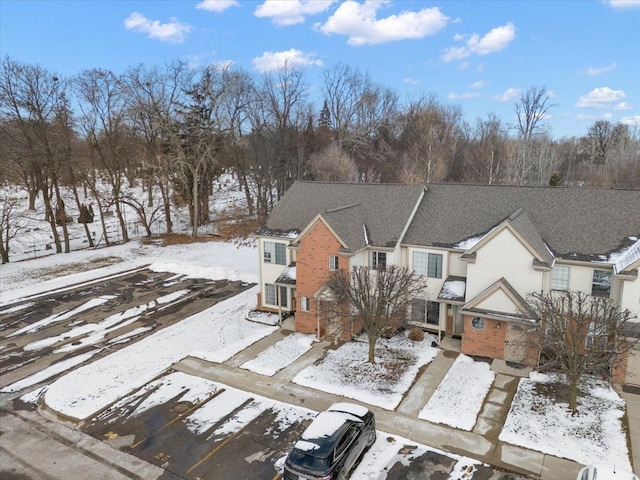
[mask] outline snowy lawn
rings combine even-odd
[[[252,323],[245,320],[246,313],[255,300],[257,286],[155,333],[130,346],[67,374],[51,384],[45,395],[46,404],[55,411],[76,419],[86,419],[157,376],[172,364],[189,355],[216,362],[223,362],[238,352],[274,331],[275,327]]]
[[[354,399],[389,410],[394,410],[399,404],[416,377],[421,367],[425,366],[436,356],[438,349],[430,346],[433,338],[427,335],[421,343],[408,340],[405,333],[400,333],[389,339],[380,339],[375,352],[376,364],[367,363],[368,353],[368,343],[364,341],[348,342],[337,349],[329,351],[313,365],[300,372],[292,381],[297,384]]]
[[[252,359],[244,363],[241,368],[255,372],[263,375],[272,376],[290,364],[305,353],[310,349],[316,336],[298,333],[294,333],[289,335],[272,346],[268,348]]]
[[[522,378],[499,440],[552,455],[570,459],[582,464],[587,464],[599,462],[617,465],[631,471],[625,433],[621,421],[625,411],[625,402],[606,383],[592,380],[586,381],[581,385],[581,394],[578,400],[578,414],[572,416],[567,403],[563,401],[567,392],[566,386],[558,381],[558,377],[533,372],[528,380]]]
[[[471,358],[461,354],[457,358],[453,365],[444,378],[425,407],[419,412],[419,418],[469,431],[474,427],[478,413],[481,409],[484,399],[495,378],[495,374],[490,369],[490,365],[485,362],[476,362]]]

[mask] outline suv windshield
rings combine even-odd
[[[292,466],[302,469],[317,472],[324,472],[328,467],[328,458],[316,457],[307,452],[302,451],[294,448],[290,453],[288,459]]]

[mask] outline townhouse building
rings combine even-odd
[[[427,279],[424,294],[407,306],[407,323],[423,329],[460,338],[462,353],[535,366],[538,356],[521,341],[537,320],[526,299],[533,292],[576,290],[614,299],[616,305],[640,317],[640,189],[627,189],[440,184],[419,185],[294,182],[256,235],[259,253],[259,280],[258,309],[295,314],[295,330],[321,336],[329,335],[327,318],[335,300],[325,284],[335,269],[349,270],[355,265],[365,265],[375,270],[393,264],[407,267]],[[632,355],[621,380],[640,385],[640,361]],[[352,332],[344,331],[341,336],[348,338]]]

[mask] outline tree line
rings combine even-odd
[[[368,74],[343,63],[323,70],[320,103],[314,103],[304,71],[284,64],[278,71],[258,76],[230,65],[193,68],[178,60],[162,66],[136,65],[119,74],[103,69],[87,69],[67,79],[41,66],[4,57],[0,69],[0,183],[20,186],[29,194],[29,207],[34,210],[37,197],[42,199],[56,252],[69,251],[68,216],[61,189],[72,190],[78,212],[84,209],[79,191],[93,198],[105,241],[109,244],[104,217],[111,210],[120,223],[122,241],[129,241],[122,205],[132,207],[149,236],[153,220],[163,218],[167,233],[173,232],[172,212],[177,206],[189,208],[192,235],[197,235],[198,227],[209,222],[209,203],[213,182],[223,170],[236,174],[244,193],[251,216],[265,216],[294,180],[419,183],[454,182],[490,184],[640,186],[640,134],[626,125],[596,120],[584,137],[554,139],[546,121],[556,108],[550,93],[544,86],[529,86],[514,105],[514,124],[508,123],[491,113],[470,123],[464,119],[460,106],[443,103],[432,93],[402,101],[397,91],[374,81]],[[0,245],[9,244],[8,198],[4,198]],[[149,196],[144,203],[128,194],[126,186],[142,186]],[[108,195],[99,188],[106,183],[110,187]],[[85,228],[90,246],[94,242]]]

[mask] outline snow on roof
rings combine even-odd
[[[285,268],[275,281],[276,284],[294,284],[295,286],[296,280],[296,271],[297,273],[296,267],[294,263]]]
[[[624,270],[639,259],[640,259],[640,240],[636,237],[627,237],[631,240],[636,242],[629,247],[621,250],[621,251],[612,253],[609,257],[608,261],[614,264],[615,271],[618,273]]]
[[[295,443],[294,447],[295,449],[303,451],[311,451],[319,449],[319,447],[317,444],[307,441],[303,440],[299,440]]]
[[[466,281],[461,279],[447,279],[444,283],[440,292],[438,296],[439,299],[452,300],[464,300],[465,296],[466,288]]]
[[[474,247],[478,243],[487,235],[494,229],[490,230],[490,231],[474,237],[468,238],[459,242],[452,247],[455,249],[468,250]]]
[[[310,441],[329,437],[342,427],[342,425],[349,420],[349,416],[336,412],[326,411],[320,413],[316,418],[303,433],[300,439]]]

